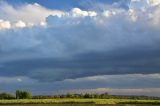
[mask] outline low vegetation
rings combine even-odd
[[[1,93],[0,95],[0,99],[15,99],[15,96],[9,93]]]
[[[88,104],[86,103],[91,104],[155,104],[160,105],[160,100],[139,100],[123,99],[70,99],[65,98],[61,99],[21,99],[17,100],[19,99],[13,100],[0,100],[0,105],[9,104],[50,104],[54,103],[52,104],[59,103],[66,104],[66,103],[70,104],[71,103],[83,103]]]
[[[30,92],[26,91],[17,90],[15,94],[15,96],[11,94],[7,93],[1,93],[0,96],[0,105],[5,104],[49,104],[54,103],[52,104],[59,103],[82,103],[99,104],[153,104],[160,105],[160,98],[156,97],[138,96],[123,96],[109,95],[107,92],[102,94],[75,94],[69,93],[65,95],[46,96],[31,96]]]

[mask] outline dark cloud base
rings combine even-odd
[[[1,76],[25,76],[42,81],[61,81],[67,79],[74,79],[84,77],[102,75],[109,75],[130,74],[149,74],[160,73],[160,65],[159,61],[160,57],[160,52],[158,49],[152,50],[147,48],[147,49],[140,47],[139,49],[135,47],[135,51],[133,48],[122,49],[109,52],[105,52],[101,53],[93,52],[83,54],[79,54],[72,57],[68,59],[57,59],[53,58],[35,59],[22,60],[18,61],[9,62],[5,63],[3,67],[0,67],[1,72],[0,73]]]

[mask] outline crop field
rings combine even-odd
[[[100,106],[98,105],[103,106],[111,106],[109,105],[114,106],[148,106],[146,105],[151,106],[160,106],[160,100],[139,100],[123,99],[20,99],[18,100],[0,100],[0,104],[1,106],[3,105],[7,106],[5,105],[21,106]]]

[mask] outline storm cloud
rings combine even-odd
[[[30,5],[25,5],[22,11],[25,12],[28,6],[36,9],[40,9],[48,13],[43,17],[38,20],[31,26],[27,26],[30,20],[30,19],[22,17],[21,22],[26,26],[20,27],[15,27],[16,22],[8,18],[0,22],[0,77],[14,77],[19,76],[28,77],[35,80],[47,82],[62,81],[66,79],[75,79],[85,77],[101,75],[145,74],[154,74],[160,72],[160,49],[159,45],[160,39],[160,19],[160,4],[152,4],[138,3],[145,8],[141,9],[135,2],[130,4],[129,9],[117,8],[110,6],[109,8],[102,11],[94,10],[83,10],[78,8],[74,8],[69,11],[48,10],[37,4]],[[16,16],[16,9],[8,4],[3,7],[10,7],[14,12],[13,16]],[[10,23],[10,27],[6,27],[6,22]],[[36,23],[41,23],[41,22],[45,23],[41,25]],[[27,13],[28,16],[33,14]],[[9,13],[6,9],[5,13]],[[18,17],[16,20],[19,21]],[[5,16],[0,16],[2,18]]]

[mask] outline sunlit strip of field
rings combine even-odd
[[[123,99],[20,99],[16,100],[0,100],[0,104],[2,105],[3,104],[50,104],[54,103],[52,104],[57,103],[86,103],[101,104],[159,104],[160,106],[160,100],[139,100]]]

